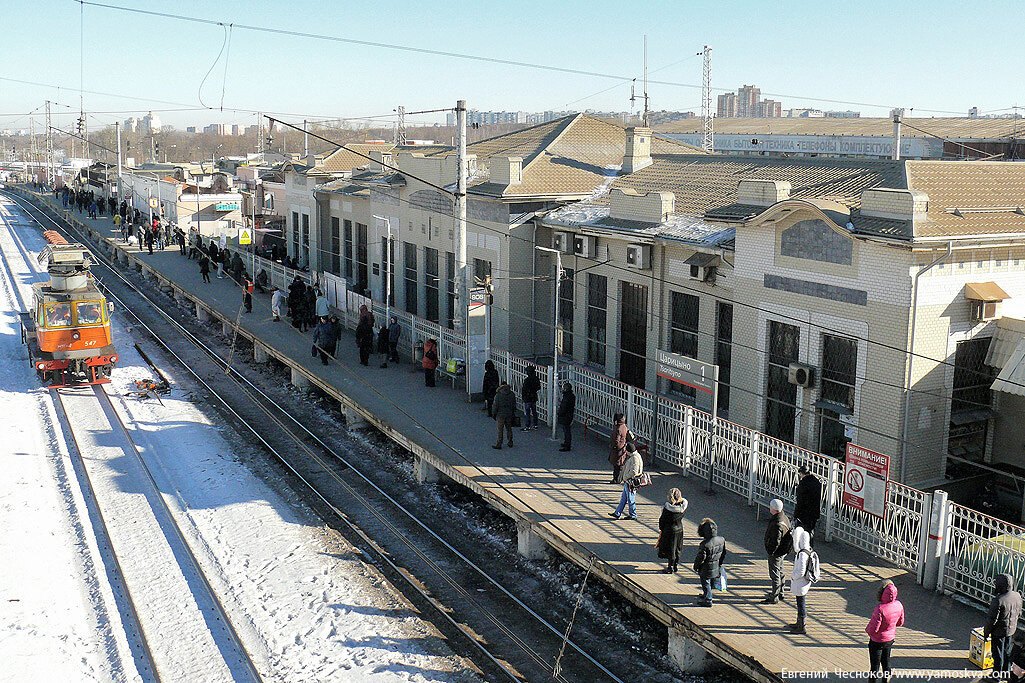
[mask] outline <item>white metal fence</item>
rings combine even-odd
[[[294,280],[298,276],[304,283],[308,284],[312,282],[310,273],[289,268],[277,262],[259,256],[251,252],[239,252],[244,264],[254,280],[261,270],[266,271],[268,275],[269,286],[285,290]]]

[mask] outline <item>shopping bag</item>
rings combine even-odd
[[[726,592],[728,589],[728,580],[726,572],[721,569],[719,577],[712,579],[712,588],[721,592]]]

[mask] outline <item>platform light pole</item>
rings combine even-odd
[[[374,218],[384,222],[386,229],[386,240],[384,249],[383,260],[385,265],[384,278],[385,287],[384,288],[385,293],[384,300],[385,309],[384,324],[388,327],[390,316],[391,280],[391,273],[392,265],[391,261],[392,243],[392,236],[390,222],[390,218],[374,214]]]
[[[458,100],[455,108],[457,121],[457,186],[455,195],[457,246],[457,274],[458,282],[457,291],[458,303],[454,318],[454,325],[457,332],[465,332],[469,289],[471,276],[467,262],[467,224],[466,220],[467,206],[466,190],[467,180],[466,153],[466,100]]]
[[[562,276],[561,253],[558,249],[535,245],[536,250],[555,254],[555,258],[554,299],[553,350],[553,385],[550,389],[552,393],[552,400],[550,408],[550,418],[553,440],[557,439],[557,422],[555,418],[555,412],[559,397],[557,390],[559,386],[558,360],[559,318],[559,290]]]

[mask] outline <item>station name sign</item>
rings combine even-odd
[[[692,358],[659,349],[657,355],[657,374],[665,379],[685,385],[707,393],[714,393],[717,375],[717,367],[713,364],[705,363]]]
[[[215,207],[216,211],[226,211],[224,212],[233,211],[239,211],[239,204],[235,203],[219,203]]]

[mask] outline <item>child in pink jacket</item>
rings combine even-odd
[[[869,651],[871,670],[878,680],[888,681],[890,674],[890,654],[894,641],[897,627],[904,625],[904,609],[902,604],[897,598],[897,589],[891,580],[885,580],[880,587],[878,595],[879,604],[876,606],[866,630],[870,638],[868,647]]]

